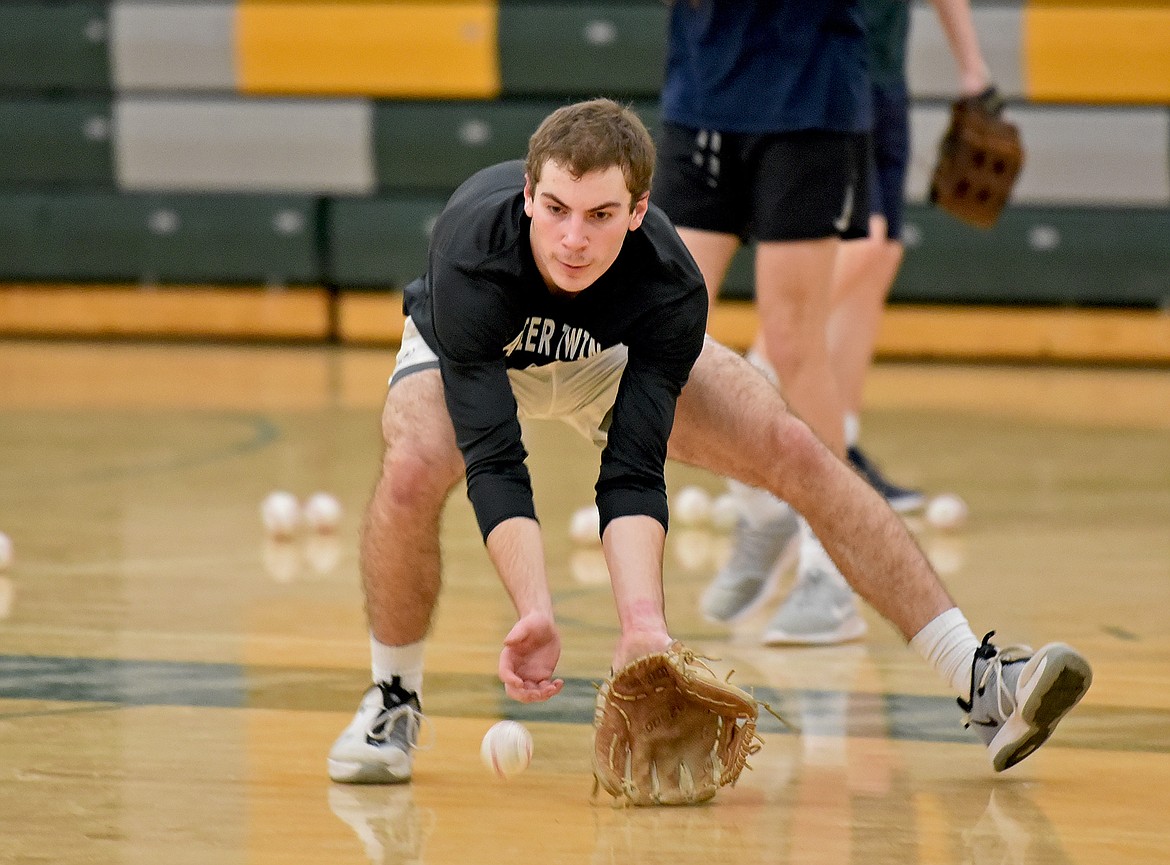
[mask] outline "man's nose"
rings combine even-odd
[[[583,249],[588,244],[588,238],[584,219],[579,217],[573,216],[567,222],[562,242],[566,248],[577,250]]]

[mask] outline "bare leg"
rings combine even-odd
[[[440,586],[439,522],[449,492],[463,475],[464,467],[455,440],[453,427],[444,402],[440,374],[434,369],[408,375],[389,391],[381,420],[386,445],[380,476],[365,514],[360,543],[360,564],[366,600],[366,611],[372,635],[382,644],[401,647],[421,640],[428,631]]]
[[[882,498],[816,437],[803,422],[788,412],[776,389],[733,351],[709,339],[680,397],[670,444],[670,457],[766,489],[794,506],[805,518],[851,586],[909,640],[941,612],[956,606],[903,524]]]
[[[883,309],[903,256],[903,245],[899,241],[887,239],[885,218],[875,214],[870,220],[870,233],[868,237],[842,243],[837,253],[831,309],[828,326],[828,347],[831,363],[845,410],[857,414],[861,411],[865,376],[872,362]]]
[[[717,298],[731,261],[740,245],[739,238],[734,235],[680,227],[678,232],[701,271],[707,287],[710,301],[713,304]]]
[[[756,290],[764,352],[778,375],[781,389],[793,408],[834,453],[844,456],[844,410],[829,360],[827,329],[834,262],[839,241],[833,238],[815,240],[760,243],[756,253]]]

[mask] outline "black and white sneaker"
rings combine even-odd
[[[1035,651],[1025,645],[999,649],[990,642],[992,632],[985,636],[973,659],[971,692],[968,700],[958,699],[959,705],[967,714],[965,727],[973,728],[987,746],[994,771],[1003,771],[1029,756],[1047,740],[1059,722],[1082,698],[1093,680],[1089,662],[1071,647],[1062,643],[1050,643]]]
[[[420,727],[423,717],[417,694],[402,687],[399,677],[394,677],[390,683],[375,683],[365,693],[354,718],[334,743],[328,757],[329,776],[334,781],[344,783],[389,784],[408,782],[412,774],[413,752],[417,747]]]
[[[872,460],[857,445],[847,448],[847,459],[851,466],[876,490],[882,495],[893,510],[899,513],[907,513],[920,509],[925,505],[926,497],[921,491],[898,486],[887,479]]]

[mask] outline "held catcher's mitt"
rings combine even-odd
[[[759,749],[756,732],[759,704],[750,694],[719,679],[680,643],[674,642],[668,650],[637,659],[616,672],[600,686],[594,717],[595,736],[593,764],[596,781],[610,794],[633,805],[671,805],[699,803],[711,799],[722,785],[735,784],[749,756]]]
[[[939,159],[933,174],[930,190],[931,202],[960,220],[987,230],[994,225],[1007,202],[1023,163],[1024,153],[1017,126],[1001,118],[1003,102],[994,87],[990,87],[980,95],[961,99],[953,103],[950,125],[940,143]]]

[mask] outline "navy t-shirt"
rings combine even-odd
[[[866,68],[866,40],[860,0],[699,0],[675,0],[672,6],[662,109],[663,120],[687,127],[753,134],[814,129],[862,133],[872,126],[872,112]]]
[[[427,273],[404,289],[404,308],[439,359],[448,408],[466,465],[468,493],[484,538],[498,523],[515,516],[535,516],[519,421],[507,370],[581,359],[620,343],[628,348],[628,358],[611,416],[595,492],[603,526],[617,516],[643,514],[668,524],[663,470],[676,400],[703,345],[708,299],[701,273],[664,213],[652,205],[639,229],[628,233],[616,261],[591,287],[571,296],[554,295],[546,286],[533,259],[529,233],[531,221],[523,212],[524,165],[512,160],[477,172],[457,189],[438,218],[431,237]]]

